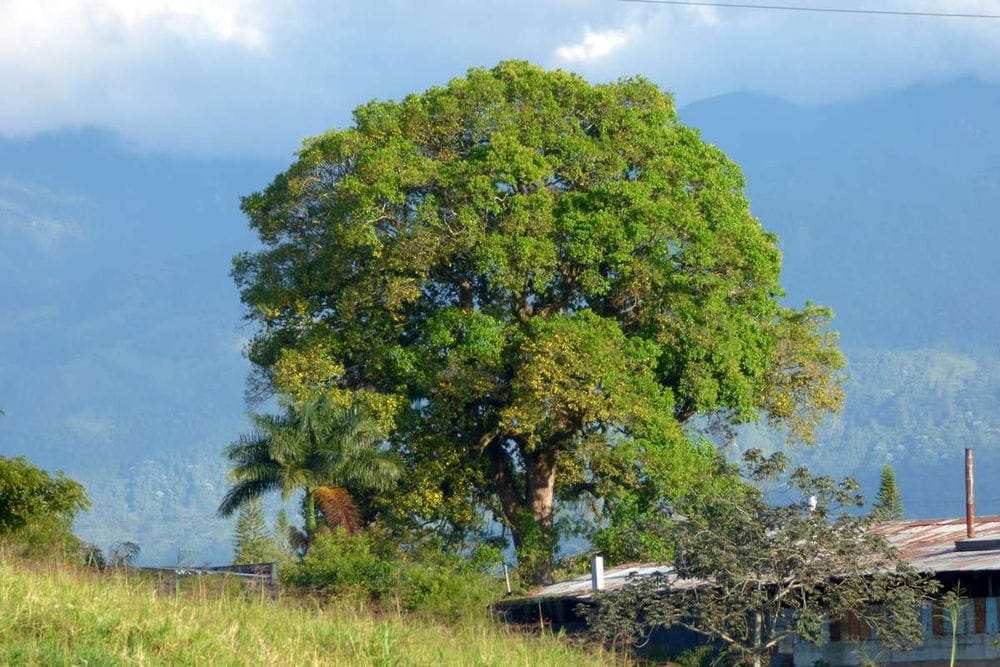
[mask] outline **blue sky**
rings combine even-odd
[[[824,103],[914,84],[965,76],[1000,81],[1000,21],[805,14],[642,5],[611,0],[452,0],[347,2],[239,0],[5,0],[0,32],[0,83],[5,94],[0,110],[0,135],[20,137],[69,126],[99,126],[115,130],[140,149],[206,155],[287,157],[303,137],[348,122],[351,108],[373,97],[397,97],[447,80],[471,67],[513,57],[574,70],[595,81],[639,73],[674,91],[681,103],[735,90],[757,91],[804,103]],[[998,0],[788,0],[789,4],[998,13]]]

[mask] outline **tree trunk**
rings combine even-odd
[[[761,656],[763,643],[763,629],[762,625],[763,621],[762,616],[759,612],[754,614],[754,646],[753,667],[762,667],[762,658]]]
[[[307,489],[304,499],[304,505],[303,509],[306,535],[310,543],[315,535],[317,527],[315,500],[312,489]]]
[[[534,585],[545,585],[554,582],[554,567],[553,552],[556,545],[554,522],[555,452],[528,453],[521,449],[524,464],[523,477],[503,444],[503,436],[493,439],[484,449],[491,462],[491,475],[493,484],[497,491],[500,508],[513,537],[519,572]]]
[[[556,544],[556,537],[554,527],[554,495],[556,472],[554,453],[543,452],[526,456],[527,506],[534,524],[531,537],[539,543],[528,545],[532,553],[527,573],[533,584],[546,585],[554,582],[554,551]],[[528,536],[522,535],[522,540]]]

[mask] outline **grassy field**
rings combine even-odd
[[[242,665],[526,665],[603,665],[619,663],[614,656],[587,647],[578,649],[559,637],[524,635],[485,619],[449,626],[406,615],[374,615],[344,606],[322,609],[241,599],[236,596],[184,595],[177,597],[157,593],[153,584],[114,575],[99,575],[71,567],[29,565],[0,556],[0,664],[31,665],[113,665],[117,664]]]

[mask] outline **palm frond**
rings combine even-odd
[[[280,487],[282,498],[286,500],[290,497],[298,490],[314,486],[317,482],[317,474],[307,466],[299,464],[294,466],[288,465],[282,466],[280,474]]]
[[[303,457],[309,451],[309,442],[296,424],[282,430],[272,433],[269,445],[269,450],[272,457],[280,461],[295,461]]]
[[[217,516],[227,518],[233,515],[242,505],[267,493],[282,489],[278,478],[250,478],[234,483],[224,496],[217,510]]]
[[[326,473],[330,481],[340,485],[384,491],[399,477],[401,467],[397,459],[382,448],[384,435],[378,423],[357,405],[353,405],[331,416],[331,436],[320,453],[324,457],[327,468]]]
[[[338,483],[353,487],[368,489],[379,492],[387,490],[399,479],[401,472],[401,466],[397,459],[391,453],[375,450],[370,450],[366,452],[359,452],[344,459],[330,470],[330,479]]]
[[[259,460],[268,454],[270,446],[270,436],[258,428],[248,433],[242,434],[224,449],[223,454],[232,463],[238,463],[249,460]]]
[[[320,486],[311,491],[322,516],[324,523],[331,529],[342,528],[349,534],[355,534],[360,530],[363,524],[360,512],[350,493],[344,487]]]

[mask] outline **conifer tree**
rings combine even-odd
[[[880,521],[903,520],[904,511],[894,472],[890,464],[884,464],[881,474],[879,490],[876,503],[873,510],[873,516]]]
[[[234,533],[234,564],[264,562],[275,560],[278,555],[274,539],[268,530],[266,524],[261,500],[257,498],[249,501],[241,505]]]

